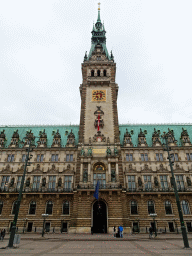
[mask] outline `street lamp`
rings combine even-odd
[[[50,215],[48,214],[42,214],[43,219],[44,217],[43,226],[42,233],[42,237],[44,237],[44,235],[45,231],[44,233],[45,227],[45,219]]]
[[[172,133],[165,133],[164,131],[164,135],[160,136],[165,140],[165,144],[162,144],[163,147],[164,145],[164,151],[167,151],[168,155],[167,159],[169,160],[169,164],[171,169],[172,178],[171,178],[174,189],[176,200],[180,220],[182,233],[184,244],[184,248],[189,248],[189,244],[187,235],[186,228],[184,223],[183,214],[181,208],[179,197],[175,180],[173,169],[174,162],[171,158],[172,155],[168,152],[172,150],[171,149],[168,144],[168,138],[173,138],[173,131],[170,132]]]
[[[32,144],[33,141],[34,143],[35,138],[32,133],[28,133],[28,137],[24,137],[24,139],[28,139],[29,143],[28,145],[29,145],[27,149],[25,150],[28,152],[26,158],[25,163],[24,170],[21,182],[18,198],[16,202],[15,216],[14,217],[13,224],[11,228],[11,232],[8,247],[13,247],[14,236],[15,238],[16,227],[19,211],[22,195],[24,184],[25,177],[27,166],[30,166],[30,163],[28,162],[32,157],[32,155],[30,155],[30,151],[31,152],[34,150],[30,148],[35,145]]]
[[[150,216],[153,218],[155,231],[155,238],[157,235],[157,231],[156,227],[155,218],[157,215],[156,213],[150,213]]]
[[[25,218],[22,220],[24,221],[23,232],[24,233],[25,233],[25,229],[27,222],[27,220],[29,219]]]

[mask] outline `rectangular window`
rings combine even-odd
[[[73,154],[67,154],[66,156],[66,160],[67,162],[72,161],[73,161]]]
[[[164,188],[168,188],[167,175],[164,175],[160,176],[160,178],[161,188],[166,189]]]
[[[33,181],[33,189],[39,189],[40,187],[40,182],[41,176],[34,176]]]
[[[144,183],[145,189],[151,189],[152,187],[151,179],[151,175],[144,175]]]
[[[52,154],[51,159],[52,162],[57,162],[58,160],[58,154]]]
[[[22,176],[18,176],[17,183],[17,189],[20,189],[21,184]]]
[[[71,154],[70,156],[70,160],[72,163],[73,159],[73,154]]]
[[[72,187],[72,176],[65,176],[64,183],[64,188],[67,189],[71,189]]]
[[[38,153],[37,158],[37,162],[40,162],[40,155]]]
[[[154,202],[152,201],[148,201],[148,214],[155,213]]]
[[[22,157],[22,162],[25,162],[26,160],[26,156],[28,155],[23,154]]]
[[[14,160],[14,155],[8,155],[8,157],[7,161],[9,162],[13,162]]]
[[[138,214],[137,209],[137,202],[135,201],[131,201],[131,214]]]
[[[176,182],[178,190],[179,189],[184,189],[184,184],[183,175],[175,175]]]
[[[159,161],[163,161],[163,154],[162,153],[158,154],[160,153],[156,154],[156,160]]]
[[[171,160],[174,161],[178,161],[178,154],[176,152],[175,154],[171,154]]]
[[[135,190],[136,186],[135,181],[135,176],[129,176],[128,174],[128,189],[131,190]]]
[[[42,153],[41,157],[41,161],[42,163],[44,159],[44,155]]]
[[[99,186],[101,187],[105,187],[106,183],[106,177],[105,173],[95,173],[93,177],[93,183],[95,187],[97,183],[98,180],[99,182]]]
[[[148,154],[146,152],[145,154],[141,154],[141,161],[148,161]]]
[[[48,187],[50,189],[55,189],[56,180],[56,176],[49,176],[49,180]]]
[[[133,155],[131,154],[126,154],[126,161],[133,161]]]
[[[11,176],[3,176],[1,184],[1,189],[7,188],[6,187],[6,185],[8,189],[8,185],[10,177]]]
[[[188,153],[186,154],[187,158],[188,161],[192,160],[192,153],[188,154],[190,153]]]
[[[141,161],[144,161],[144,154],[141,154]]]

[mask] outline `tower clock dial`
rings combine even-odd
[[[106,90],[92,90],[92,101],[106,101]]]

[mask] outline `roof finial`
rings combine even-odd
[[[98,10],[100,10],[100,4],[102,3],[98,3]]]
[[[100,17],[100,3],[98,3],[98,17],[97,22],[101,22]]]

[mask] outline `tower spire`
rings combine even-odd
[[[100,15],[100,3],[98,3],[98,15],[97,22],[101,22]]]

